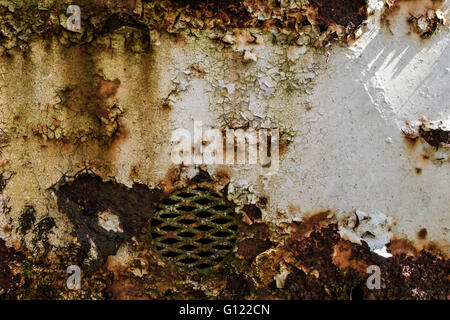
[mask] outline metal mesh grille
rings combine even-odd
[[[188,188],[174,191],[168,198],[161,202],[151,222],[151,232],[153,243],[162,256],[174,260],[178,265],[203,269],[211,267],[221,262],[232,250],[236,241],[237,223],[233,205],[218,194],[210,190],[197,188],[193,189]]]

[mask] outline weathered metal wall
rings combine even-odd
[[[263,298],[350,298],[356,290],[366,298],[449,298],[448,270],[450,201],[449,139],[449,36],[446,1],[341,1],[291,0],[269,1],[234,0],[220,1],[80,1],[81,30],[70,29],[66,12],[69,1],[16,1],[0,0],[0,272],[0,298],[203,298],[212,297]],[[154,246],[151,221],[157,207],[175,190],[187,187],[212,189],[235,206],[239,222],[233,250],[223,262],[206,270],[178,267]],[[171,159],[171,134],[182,127],[193,133],[195,121],[201,121],[205,129],[279,129],[279,168],[264,168],[253,165],[176,165]],[[79,264],[83,272],[82,290],[73,291],[66,289],[66,267]],[[365,285],[369,265],[379,265],[383,275],[383,289],[370,291]]]

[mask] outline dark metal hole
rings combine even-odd
[[[160,218],[166,219],[170,219],[175,218],[180,216],[177,214],[171,213],[167,213],[165,214],[160,215]],[[155,220],[154,218],[153,220]]]
[[[201,269],[205,269],[211,267],[212,265],[206,263],[202,263],[204,264],[201,264],[197,266],[196,267],[196,268]]]
[[[222,231],[221,231],[214,233],[213,236],[223,238],[227,237],[231,235],[231,233]]]
[[[156,219],[152,219],[151,224],[153,226],[157,226],[161,224],[162,223],[164,223],[160,220]]]
[[[193,258],[185,258],[178,261],[185,264],[191,264],[197,261],[197,259]]]
[[[179,248],[180,249],[186,251],[191,251],[196,249],[198,247],[191,245],[185,245]]]
[[[216,245],[212,247],[213,249],[218,250],[230,250],[232,247],[228,245]]]
[[[186,212],[190,212],[196,209],[195,207],[189,206],[181,206],[177,208],[177,210]]]
[[[230,208],[229,206],[223,205],[217,205],[212,208],[219,211],[224,211]]]
[[[161,237],[162,235],[155,232],[154,232],[152,233],[151,234],[152,238],[155,239]]]
[[[203,251],[196,253],[198,256],[203,257],[208,257],[214,254],[213,252],[207,251]]]
[[[178,235],[184,238],[191,238],[195,236],[195,234],[191,232],[181,232],[183,233],[179,233]]]
[[[203,199],[199,199],[195,201],[198,204],[205,205],[210,203],[214,201],[211,200],[206,198],[201,198]]]
[[[178,222],[185,225],[190,225],[196,222],[195,220],[185,219],[181,219],[183,220],[179,220]]]
[[[224,258],[223,257],[219,257],[214,260],[215,262],[219,262],[223,261]]]
[[[173,226],[167,225],[159,228],[162,230],[167,231],[175,231],[179,229],[180,228]]]
[[[179,202],[176,200],[174,200],[169,198],[162,201],[162,203],[166,205],[173,205]]]
[[[190,244],[186,244],[178,249],[181,249],[179,250],[187,251],[191,251],[197,249],[197,247]]]
[[[190,198],[194,196],[195,196],[195,194],[187,192],[182,192],[176,195],[183,198]]]
[[[232,225],[228,227],[229,229],[233,231],[237,231],[238,227],[237,225]]]
[[[196,214],[196,216],[200,218],[208,218],[212,216],[214,216],[214,214],[209,212],[203,211]]]
[[[204,225],[200,225],[200,226],[195,227],[196,230],[205,232],[210,230],[214,228],[209,226]]]
[[[220,218],[212,220],[213,223],[221,224],[225,224],[230,222],[230,220],[223,218]]]
[[[208,244],[212,242],[214,242],[214,240],[206,238],[200,238],[202,239],[197,239],[199,240],[195,241],[201,244]]]
[[[167,244],[171,245],[169,244],[174,244],[180,242],[180,241],[174,238],[169,238],[162,240],[161,243]]]
[[[171,258],[176,257],[180,255],[180,253],[169,251],[170,252],[162,253],[162,256],[166,257],[170,257]]]

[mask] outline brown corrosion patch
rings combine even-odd
[[[172,0],[172,2],[179,6],[186,7],[188,12],[197,18],[201,18],[207,21],[214,20],[219,23],[221,22],[223,26],[238,27],[245,27],[252,23],[249,13],[244,4],[245,1],[239,0]]]
[[[389,251],[394,255],[401,255],[412,256],[416,257],[419,253],[417,249],[411,241],[404,239],[393,239],[390,243],[388,247],[389,247]]]
[[[317,213],[313,214],[305,218],[302,222],[298,223],[294,223],[291,225],[292,231],[292,236],[291,241],[297,241],[306,237],[316,228],[319,228],[324,225],[329,223],[327,218],[330,213],[329,211],[324,211]]]
[[[20,275],[14,274],[10,267],[23,261],[25,256],[18,252],[17,252],[12,248],[6,248],[4,240],[0,239],[0,300],[5,300],[14,299],[18,294],[21,290]]]
[[[66,288],[65,281],[67,277],[59,266],[43,265],[30,261],[32,269],[39,270],[40,289],[32,289],[24,298],[41,298],[54,297],[53,291],[75,298],[94,296],[99,299],[288,299],[448,299],[450,261],[428,250],[417,250],[409,241],[398,239],[393,241],[386,247],[394,255],[390,258],[381,257],[370,250],[366,243],[358,244],[342,239],[336,223],[331,222],[327,212],[319,212],[302,221],[303,227],[298,223],[291,223],[281,226],[261,222],[249,224],[242,222],[239,228],[237,240],[238,248],[231,260],[208,272],[200,273],[178,268],[172,264],[165,263],[150,243],[139,240],[139,236],[126,246],[133,252],[130,262],[121,261],[120,256],[109,257],[95,273],[88,274],[83,271],[82,291],[71,291]],[[86,202],[93,201],[92,206],[105,205],[122,210],[134,209],[127,206],[132,193],[139,197],[146,196],[133,188],[112,193],[105,190],[119,190],[117,186],[85,177],[84,183],[93,184],[92,189],[84,184],[72,189],[66,187],[64,191],[76,192],[77,207],[91,207]],[[377,290],[367,289],[366,282],[368,277],[367,266],[377,265],[381,271],[381,288]],[[9,279],[11,287],[19,287],[22,292],[29,289],[19,278],[30,277],[30,266],[24,266],[16,279],[11,278],[12,272],[3,272]],[[13,261],[15,252],[2,248],[0,241],[0,268],[5,265],[1,261]],[[91,197],[78,195],[81,189],[94,193]],[[14,290],[10,298],[21,297]],[[108,197],[98,198],[98,194],[105,192]],[[78,261],[72,257],[60,261]],[[89,216],[89,212],[83,212],[82,216]],[[299,231],[287,233],[290,229]]]
[[[448,128],[440,127],[428,127],[425,125],[423,125],[419,127],[419,132],[421,137],[429,144],[437,148],[442,144],[445,144],[450,145],[450,131]]]
[[[367,0],[309,0],[310,3],[318,7],[319,19],[328,24],[338,24],[350,29],[354,29],[360,26],[367,18]]]
[[[256,256],[272,247],[272,243],[271,242],[267,240],[257,239],[246,239],[239,243],[237,254],[241,256],[246,260],[252,261]]]
[[[160,199],[162,192],[158,190],[151,190],[143,184],[135,184],[131,189],[112,181],[103,182],[101,178],[95,175],[87,173],[82,173],[71,182],[66,183],[62,182],[54,189],[58,199],[58,206],[61,211],[66,214],[75,226],[74,234],[84,250],[88,251],[91,247],[90,241],[93,241],[103,257],[114,254],[121,243],[134,237],[138,237],[149,230],[147,224],[154,210],[156,202]],[[99,214],[108,212],[119,217],[123,232],[114,232],[103,229],[99,224]]]
[[[363,261],[359,260],[357,256],[354,253],[354,244],[347,241],[343,241],[341,240],[333,247],[334,251],[332,255],[332,260],[333,264],[344,270],[347,269],[352,269],[357,271],[362,274],[367,270],[368,265]]]
[[[423,240],[426,239],[428,233],[426,228],[422,228],[418,233],[417,235],[419,239]]]
[[[248,204],[243,207],[243,210],[249,218],[253,221],[257,220],[262,218],[262,213],[259,207],[254,204]]]
[[[418,124],[414,125],[408,124],[408,128],[403,130],[403,136],[407,145],[408,149],[413,150],[417,145],[419,138],[423,139],[426,142],[433,147],[438,148],[441,146],[450,145],[450,127],[448,121],[431,121],[422,119]],[[430,155],[425,153],[423,155],[423,159],[429,159]]]
[[[95,75],[91,81],[78,84],[76,86],[67,88],[60,92],[64,105],[73,111],[82,112],[86,112],[91,115],[100,118],[104,118],[108,117],[108,112],[106,103],[106,99],[114,97],[120,85],[120,81],[118,79],[112,80],[107,80],[103,77],[99,75]]]

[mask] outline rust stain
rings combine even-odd
[[[271,242],[267,240],[257,239],[245,239],[239,243],[238,250],[238,255],[242,256],[245,259],[251,261],[257,256],[261,253],[267,250],[272,247],[272,243]]]
[[[243,210],[249,219],[250,217],[251,221],[253,221],[258,220],[262,218],[262,213],[260,209],[254,204],[248,204],[243,207]]]
[[[159,185],[160,185],[165,195],[167,195],[174,191],[179,185],[180,175],[180,169],[178,166],[172,165],[168,170],[164,178],[159,181]]]
[[[404,254],[408,256],[418,257],[419,253],[418,249],[415,246],[410,240],[402,239],[392,239],[389,245],[389,251],[394,255],[400,255]]]
[[[291,215],[293,215],[300,212],[300,206],[296,205],[289,204],[288,207],[288,213]]]
[[[76,86],[67,88],[60,92],[60,93],[63,98],[63,104],[73,111],[82,112],[86,112],[91,115],[101,118],[102,117],[107,118],[109,113],[106,100],[116,95],[117,90],[120,85],[120,80],[117,79],[113,80],[107,80],[103,77],[99,75],[95,75],[92,79],[93,80],[82,83],[76,85]]]
[[[354,253],[355,249],[355,245],[347,241],[341,240],[333,247],[334,251],[332,255],[332,260],[333,264],[344,270],[351,269],[355,270],[361,274],[365,273],[369,265],[364,261],[359,259]]]
[[[107,159],[113,160],[116,158],[120,151],[120,147],[129,136],[129,134],[130,134],[128,129],[122,125],[115,132],[112,137],[112,140],[107,151],[106,156]]]
[[[423,240],[426,239],[428,233],[426,228],[422,228],[418,233],[418,235],[417,233],[419,239]]]
[[[292,229],[292,236],[290,241],[298,241],[304,238],[309,236],[309,235],[315,228],[319,228],[319,229],[323,226],[328,224],[328,215],[331,213],[328,211],[323,211],[311,214],[303,219],[303,221],[299,223],[293,223],[291,227]]]
[[[219,165],[214,174],[212,178],[215,181],[220,185],[225,185],[230,182],[230,181],[232,177],[232,170],[227,166],[223,165]]]
[[[354,29],[360,26],[367,18],[367,0],[309,0],[310,3],[318,7],[318,11],[319,15],[317,19],[321,20],[327,24],[338,24],[350,29]]]
[[[422,153],[422,159],[425,161],[429,160],[431,156],[430,154],[426,153]]]
[[[12,299],[18,295],[23,289],[20,285],[20,275],[13,273],[9,266],[11,264],[15,263],[19,263],[25,259],[25,256],[11,248],[7,248],[3,239],[0,239],[0,299]]]
[[[417,147],[418,143],[418,138],[417,136],[405,135],[403,136],[407,149],[408,147],[408,150],[412,151]]]
[[[202,17],[207,23],[213,21],[223,27],[243,27],[248,26],[251,21],[250,16],[244,4],[245,1],[239,0],[210,0],[206,1],[198,0],[171,0],[175,4],[186,8],[189,13],[196,17]]]

